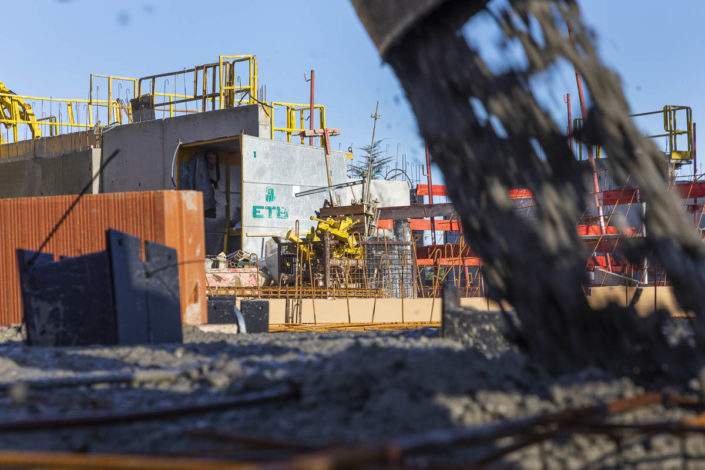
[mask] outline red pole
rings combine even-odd
[[[315,71],[311,69],[310,84],[310,129],[314,131],[314,81]],[[309,137],[309,145],[313,147],[313,137]]]
[[[692,123],[693,129],[693,183],[697,182],[697,157],[696,136],[696,123]]]
[[[470,280],[468,267],[464,259],[463,252],[465,244],[462,222],[460,218],[456,216],[458,223],[458,227],[460,236],[459,245],[459,254],[461,262],[464,268],[466,288],[465,289],[465,296],[469,295],[468,294],[468,289]]]
[[[696,135],[696,123],[692,123],[693,131],[693,184],[697,183],[697,158]],[[699,229],[698,224],[697,216],[698,208],[698,201],[695,197],[693,210],[695,223],[696,223],[696,228]]]
[[[599,195],[600,191],[596,165],[592,147],[588,145],[587,148],[588,157],[592,170],[595,203],[597,207],[601,231],[603,235],[606,233],[603,210],[599,200]],[[582,117],[584,124],[586,117],[586,108],[583,91],[581,76],[576,66],[574,68],[579,96]],[[573,39],[573,34],[572,27],[568,21],[569,36],[572,41]]]
[[[427,173],[428,189],[429,204],[433,204],[433,196],[432,179],[431,172],[430,155],[429,150],[427,145],[425,148]],[[431,217],[432,245],[435,245],[436,241],[435,226],[435,222],[434,217]]]
[[[567,105],[567,115],[568,121],[567,130],[567,134],[569,138],[569,143],[571,152],[575,151],[574,150],[574,146],[572,134],[572,118],[571,103],[570,94],[568,93],[565,97],[565,101]]]

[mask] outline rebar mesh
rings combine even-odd
[[[298,244],[287,242],[280,242],[280,267],[279,284],[284,293],[288,293],[288,286],[294,286],[296,292],[305,297],[337,297],[348,296],[412,298],[416,297],[418,289],[415,259],[412,243],[386,240],[370,240],[360,243],[360,256],[341,257],[333,255],[334,251],[330,246],[326,247],[326,241],[302,243]]]

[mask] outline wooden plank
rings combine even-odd
[[[440,219],[434,220],[434,226],[436,231],[459,231],[459,227],[457,219],[450,220]],[[409,228],[413,231],[428,231],[432,229],[431,219],[409,219]],[[391,219],[379,219],[377,226],[378,228],[388,230],[393,230],[393,225],[394,221]]]
[[[443,203],[439,204],[417,204],[406,206],[384,207],[379,210],[379,219],[391,219],[395,220],[406,219],[434,217],[448,217],[456,215],[455,209],[451,203]]]
[[[365,215],[365,210],[364,205],[360,204],[355,205],[344,206],[330,207],[325,207],[320,209],[319,213],[321,218],[342,216]]]

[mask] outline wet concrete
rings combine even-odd
[[[126,347],[33,348],[23,345],[19,328],[0,328],[0,383],[22,383],[44,379],[82,377],[86,374],[178,371],[155,381],[52,387],[12,387],[0,393],[0,421],[86,411],[133,410],[220,399],[246,392],[269,390],[287,384],[299,390],[299,398],[182,418],[61,430],[3,433],[0,448],[183,455],[223,456],[223,442],[194,437],[193,431],[208,430],[232,436],[249,435],[316,445],[357,442],[377,442],[405,435],[463,426],[478,426],[641,393],[646,389],[625,377],[618,377],[596,369],[587,369],[568,375],[554,376],[497,338],[498,331],[479,329],[472,346],[440,337],[436,328],[395,332],[228,335],[185,329],[185,344]],[[593,436],[580,436],[551,442],[510,455],[505,463],[521,468],[587,468],[617,466],[627,461],[639,468],[662,468],[680,463],[683,444],[691,457],[705,456],[705,439],[691,436],[685,441],[667,436],[624,442]],[[656,405],[617,417],[621,422],[676,419],[695,413]],[[409,461],[419,465],[437,461],[464,461],[490,449],[485,448],[421,455]],[[226,455],[243,459],[253,451],[229,444]],[[694,381],[684,392],[696,393],[699,386]]]

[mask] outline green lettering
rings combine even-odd
[[[261,211],[264,210],[264,206],[253,206],[252,209],[252,214],[253,218],[264,218],[263,214],[261,214]]]

